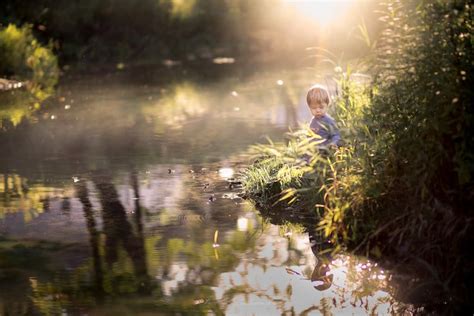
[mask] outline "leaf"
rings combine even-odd
[[[359,39],[363,40],[366,45],[370,48],[372,47],[372,45],[367,27],[364,19],[362,17],[362,21],[361,24],[358,25],[358,27],[360,34]]]
[[[296,194],[296,190],[292,188],[290,188],[285,190],[281,193],[283,194],[281,198],[277,201],[283,201],[288,199],[292,197]]]

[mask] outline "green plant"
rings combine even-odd
[[[323,198],[318,194],[314,194],[313,189],[318,190],[325,178],[327,159],[321,156],[312,140],[316,136],[309,130],[303,129],[295,132],[291,131],[287,134],[289,142],[273,143],[270,139],[269,144],[254,145],[250,150],[249,155],[256,162],[243,173],[243,187],[248,197],[253,199],[262,206],[282,203],[296,207],[307,207],[312,208],[315,203]]]
[[[419,306],[424,306],[425,310],[454,314],[472,311],[473,280],[472,269],[473,260],[469,247],[474,241],[474,232],[472,207],[474,200],[474,143],[473,42],[473,7],[466,1],[454,1],[417,2],[393,0],[386,4],[382,16],[386,27],[374,50],[375,55],[369,63],[374,80],[369,86],[350,79],[350,69],[338,79],[340,93],[335,102],[334,114],[347,145],[330,156],[325,165],[326,177],[317,187],[304,185],[293,180],[283,197],[292,200],[303,190],[311,190],[313,196],[322,192],[324,199],[315,205],[321,217],[318,227],[337,248],[348,247],[374,257],[388,256],[404,264],[393,265],[395,269],[417,274],[417,280],[412,283],[414,290],[404,298],[410,300],[417,296]],[[274,157],[280,157],[289,148],[275,148]],[[295,166],[296,157],[286,165]],[[316,165],[310,164],[310,169],[316,170]],[[438,305],[439,300],[447,303]]]
[[[59,71],[57,59],[52,50],[52,44],[45,46],[41,45],[36,39],[33,34],[31,25],[26,25],[20,28],[11,24],[0,30],[0,66],[0,75],[5,75],[23,81],[29,81],[29,86],[31,91],[38,99],[43,100],[52,93],[58,79]]]

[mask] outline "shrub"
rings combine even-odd
[[[379,123],[372,126],[384,140],[375,153],[386,161],[381,175],[386,189],[392,196],[401,195],[413,202],[409,207],[416,212],[431,211],[434,207],[448,209],[460,215],[466,215],[472,212],[464,207],[474,202],[472,173],[474,169],[473,112],[473,49],[472,45],[473,37],[472,7],[465,1],[438,1],[417,7],[398,1],[393,1],[393,5],[388,7],[386,16],[387,26],[377,56],[377,82],[380,91],[374,98],[373,103],[372,120]],[[397,179],[396,183],[387,179]]]
[[[406,299],[416,298],[419,305],[449,314],[472,313],[473,283],[471,246],[474,241],[474,232],[472,206],[474,202],[474,151],[473,32],[473,7],[466,1],[447,1],[419,2],[392,0],[386,4],[383,18],[386,27],[375,51],[375,59],[371,62],[374,81],[370,88],[349,80],[350,74],[343,74],[339,81],[340,93],[336,100],[335,117],[348,144],[327,159],[326,170],[331,170],[330,176],[318,186],[292,188],[295,182],[289,184],[286,197],[293,198],[301,190],[311,190],[314,195],[323,193],[323,202],[316,206],[321,215],[319,227],[334,244],[349,245],[351,249],[361,249],[376,257],[387,255],[402,263],[396,267],[418,275],[412,286],[414,290],[404,293]],[[277,157],[287,149],[280,149],[272,156]],[[295,165],[295,158],[284,165]],[[270,173],[279,174],[278,167]]]
[[[0,30],[0,66],[0,75],[11,77],[23,81],[29,81],[31,92],[39,99],[44,99],[52,93],[58,79],[59,71],[57,59],[52,50],[52,44],[45,46],[41,45],[35,38],[30,25],[26,25],[20,28],[11,24]]]

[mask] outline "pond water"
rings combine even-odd
[[[248,162],[242,154],[252,144],[265,142],[266,137],[282,139],[289,126],[308,119],[308,114],[299,100],[306,87],[319,79],[309,72],[257,72],[229,71],[230,75],[215,75],[208,69],[198,72],[187,70],[141,69],[132,75],[117,74],[71,78],[60,84],[57,92],[42,109],[26,119],[13,121],[4,120],[0,136],[0,315],[200,315],[326,315],[395,314],[407,313],[406,307],[396,299],[397,289],[389,273],[367,259],[344,254],[333,257],[326,255],[314,237],[314,219],[307,214],[287,213],[261,213],[239,197],[239,187],[234,180]]]

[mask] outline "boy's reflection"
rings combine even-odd
[[[313,286],[316,290],[322,291],[326,290],[330,288],[332,284],[334,275],[333,274],[329,274],[330,270],[329,265],[332,259],[331,254],[327,251],[331,248],[331,244],[323,239],[320,232],[315,229],[317,225],[306,226],[307,233],[308,232],[311,249],[316,258],[316,264],[310,278]]]
[[[291,212],[275,209],[270,209],[258,208],[258,209],[263,217],[269,219],[272,224],[277,225],[283,225],[289,222],[295,224],[299,224],[303,226],[308,234],[311,249],[316,258],[316,264],[311,275],[310,280],[316,290],[323,291],[329,289],[332,284],[334,276],[333,274],[329,274],[330,270],[329,265],[332,260],[330,253],[330,251],[334,246],[323,238],[321,231],[316,230],[318,219],[314,213],[302,210]],[[299,273],[289,268],[286,269],[289,274],[293,274],[302,275]]]

